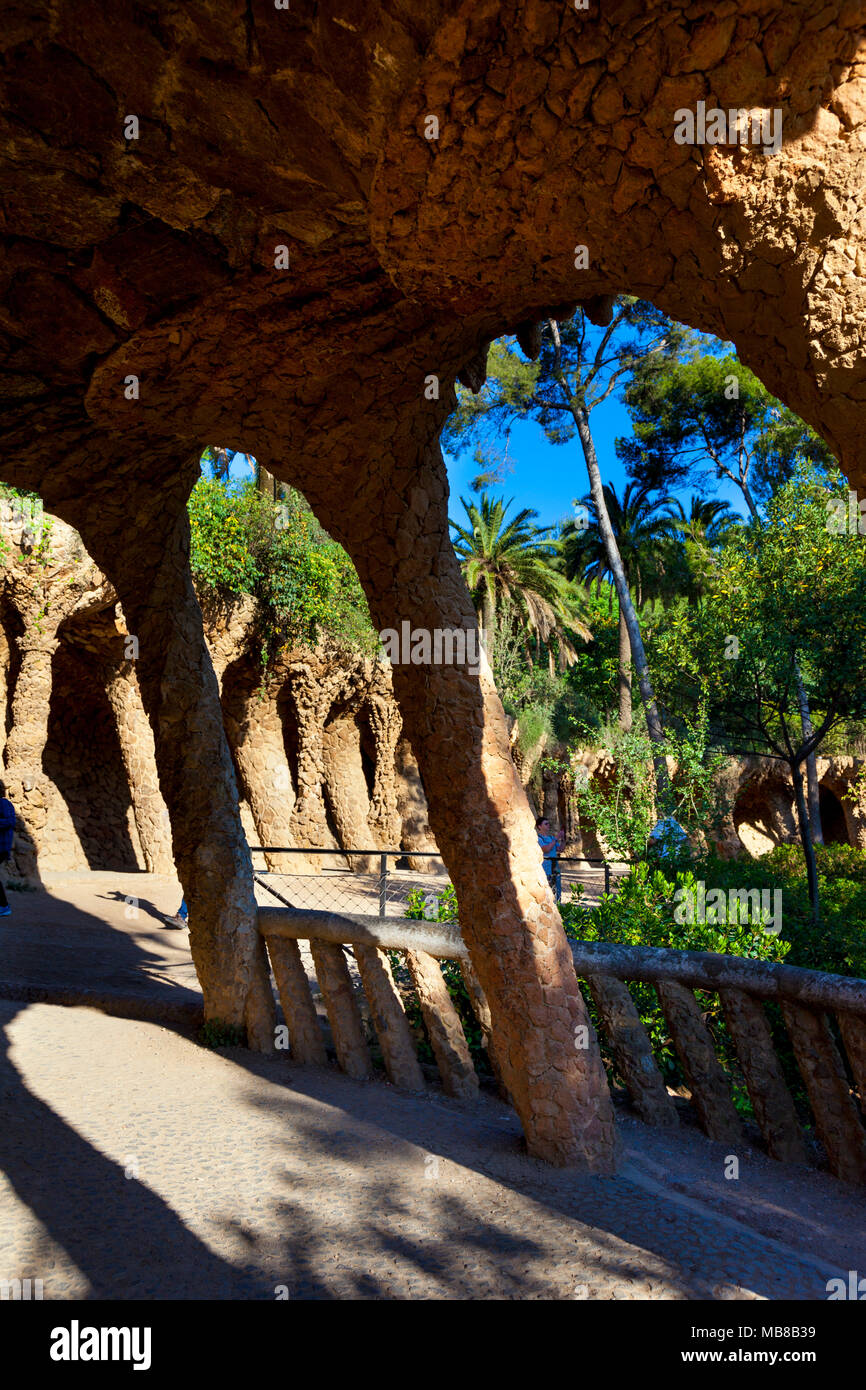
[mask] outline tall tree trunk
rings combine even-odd
[[[806,865],[808,888],[813,921],[820,922],[820,903],[816,863],[809,816],[805,798],[803,778],[799,765],[791,763],[791,770],[794,787],[798,821],[802,846]]]
[[[823,833],[820,812],[820,799],[816,752],[812,751],[806,759],[809,816],[813,843],[823,844]],[[813,730],[807,693],[802,678],[799,663],[795,656],[794,670],[797,688],[803,743],[812,738]],[[751,518],[756,521],[760,520],[758,510],[747,482],[741,478],[739,484],[750,513]]]
[[[620,728],[628,733],[632,727],[631,648],[627,624],[621,606],[619,606],[619,615],[618,694],[618,719]]]
[[[590,488],[609,565],[617,592],[621,616],[625,621],[647,722],[647,728],[650,739],[660,750],[654,761],[659,808],[661,809],[669,791],[669,782],[664,754],[661,750],[664,744],[664,733],[653,690],[638,618],[632,599],[620,554],[605,503],[600,470],[586,410],[572,404],[571,409],[577,428],[589,476]]]
[[[816,754],[813,750],[806,759],[808,808],[813,843],[824,844],[820,808],[820,796]],[[813,728],[807,694],[798,663],[795,663],[795,670],[802,734],[804,743],[813,737]]]
[[[480,638],[489,662],[492,666],[494,658],[495,628],[495,612],[493,600],[485,583],[482,589],[482,602],[480,628]]]

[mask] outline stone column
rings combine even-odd
[[[37,859],[41,836],[49,819],[51,790],[42,768],[43,753],[47,742],[52,680],[52,658],[59,644],[54,624],[47,624],[44,615],[39,620],[45,630],[37,631],[37,616],[33,613],[22,614],[27,629],[16,641],[20,654],[20,664],[11,700],[11,723],[4,752],[7,795],[14,805],[18,816],[13,854],[16,874],[30,882],[38,881]]]
[[[436,852],[438,848],[430,828],[427,801],[417,762],[408,739],[400,737],[395,753],[395,763],[398,813],[401,821],[401,847],[407,852],[411,870],[423,873],[444,873],[444,865],[441,860],[415,856],[412,852]]]
[[[483,654],[476,662],[393,665],[394,690],[429,800],[429,821],[458,894],[461,928],[490,1009],[504,1080],[521,1118],[530,1153],[554,1163],[607,1172],[615,1165],[618,1146],[612,1105],[602,1063],[556,906],[543,872],[532,815],[512,761],[504,713]],[[383,401],[376,419],[366,419],[363,438],[375,441],[375,454],[362,453],[357,429],[330,443],[329,468],[307,469],[297,478],[324,526],[347,548],[359,572],[376,630],[400,630],[404,619],[431,638],[436,629],[460,629],[477,639],[476,616],[449,538],[447,478],[437,439],[441,421],[454,404],[451,393],[426,415],[412,399],[402,412],[396,400]]]
[[[292,819],[296,795],[286,752],[282,723],[277,702],[279,678],[265,683],[252,672],[246,672],[240,681],[223,683],[223,711],[226,731],[252,814],[260,845],[294,847]],[[311,871],[309,863],[303,855],[266,853],[265,860],[269,871],[285,874]]]
[[[375,744],[374,785],[370,803],[369,824],[372,837],[371,844],[384,849],[399,849],[401,845],[401,820],[398,810],[396,752],[402,728],[402,721],[399,710],[390,691],[372,691],[366,705],[366,709]]]
[[[136,826],[147,872],[170,875],[174,873],[169,817],[160,789],[155,755],[153,734],[142,703],[133,663],[125,661],[119,665],[109,666],[106,675],[106,693],[114,715],[119,744],[129,787]]]
[[[289,691],[296,718],[298,738],[297,773],[297,797],[291,819],[292,841],[302,847],[321,848],[328,844],[330,837],[327,827],[323,788],[325,773],[323,742],[324,723],[331,701],[328,692],[323,690],[315,671],[309,663],[293,662],[290,667]],[[312,855],[311,866],[316,873],[321,869],[321,856]]]
[[[150,439],[134,441],[129,437],[96,440],[91,453],[106,469],[106,456],[112,449],[110,487],[98,480],[58,498],[53,507],[78,528],[87,550],[117,590],[130,635],[137,640],[136,676],[153,733],[160,787],[171,816],[174,857],[189,910],[190,942],[207,1018],[246,1028],[250,1045],[261,1050],[273,1049],[275,1009],[264,947],[258,935],[251,856],[241,824],[234,771],[223,727],[217,682],[204,637],[201,611],[194,592],[189,564],[190,537],[186,501],[199,472],[198,455],[191,452],[179,467],[176,445]]]
[[[370,826],[370,797],[361,755],[360,731],[354,719],[348,716],[331,722],[324,731],[322,746],[328,801],[341,845],[346,850],[376,848]],[[364,854],[348,854],[349,863],[355,872],[373,873],[378,871],[378,857]]]

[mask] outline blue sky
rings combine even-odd
[[[521,421],[512,426],[509,449],[509,462],[514,467],[491,492],[515,499],[515,507],[529,506],[539,511],[539,524],[552,525],[573,515],[572,500],[581,498],[589,492],[587,472],[580,444],[576,438],[567,444],[554,446],[548,442],[540,426],[531,421]],[[603,480],[621,494],[628,480],[625,468],[616,455],[615,439],[631,435],[630,418],[625,407],[612,395],[591,413],[591,427]],[[469,484],[479,471],[470,446],[459,458],[445,454],[451,491],[451,516],[456,520],[465,520],[460,498],[474,499]],[[746,509],[739,489],[733,484],[708,477],[700,489],[703,495],[724,498],[733,510],[745,516]],[[674,489],[687,511],[694,488]]]
[[[557,447],[548,442],[540,426],[531,421],[520,421],[511,426],[509,460],[512,469],[491,492],[515,499],[515,509],[526,506],[538,511],[540,525],[552,525],[573,515],[573,500],[582,498],[589,490],[585,464],[578,439]],[[614,395],[591,412],[591,424],[603,479],[621,493],[627,481],[625,470],[615,453],[615,438],[631,434],[629,414]],[[468,485],[479,470],[471,447],[458,456],[445,455],[451,492],[450,515],[456,520],[465,521],[460,497],[475,498]],[[723,497],[739,514],[746,515],[741,493],[733,484],[708,478],[701,490],[705,495]],[[241,454],[232,462],[231,475],[239,479],[250,478],[250,472]],[[687,510],[693,488],[676,491]]]

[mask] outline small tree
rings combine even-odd
[[[726,809],[720,802],[717,775],[725,760],[724,752],[710,743],[707,702],[700,702],[695,720],[684,720],[680,731],[666,730],[664,750],[673,767],[673,775],[660,801],[651,772],[651,755],[656,751],[644,732],[616,730],[608,746],[614,768],[611,778],[600,786],[576,776],[574,794],[582,817],[588,818],[611,850],[622,859],[640,859],[646,855],[651,832],[659,819],[674,816],[693,843],[705,839],[707,830],[722,821]]]
[[[847,504],[847,488],[838,473],[828,485],[802,466],[768,503],[766,526],[734,531],[722,549],[716,587],[693,622],[690,637],[682,642],[681,670],[697,690],[699,676],[709,684],[712,717],[734,752],[769,754],[782,760],[790,769],[814,918],[821,914],[810,819],[804,794],[802,766],[835,726],[866,717],[866,546],[862,537],[833,527],[834,503]],[[799,679],[805,685],[815,724],[807,732],[800,722]]]
[[[688,356],[645,357],[637,362],[624,397],[632,420],[633,438],[616,440],[617,451],[627,465],[631,477],[646,487],[670,487],[703,480],[710,476],[733,483],[740,490],[752,520],[759,518],[757,502],[769,500],[774,488],[789,480],[800,463],[825,472],[836,467],[831,453],[819,435],[771,395],[760,379],[734,356],[711,351],[709,340],[693,335],[686,341]],[[817,771],[813,754],[806,761],[812,834],[822,840]],[[812,731],[811,716],[806,688],[798,669],[795,678],[803,740],[808,741]]]

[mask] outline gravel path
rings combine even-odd
[[[650,1130],[622,1112],[625,1167],[616,1178],[588,1178],[551,1170],[524,1157],[516,1116],[487,1095],[472,1107],[433,1092],[408,1096],[380,1080],[358,1084],[334,1069],[303,1068],[283,1056],[264,1058],[239,1049],[209,1052],[167,1027],[84,1008],[1,1001],[3,1115],[0,1149],[0,1278],[42,1278],[45,1298],[189,1298],[824,1299],[827,1279],[866,1268],[866,1199],[823,1173],[792,1169],[743,1149],[738,1180],[725,1180],[726,1151],[685,1126],[677,1136]],[[53,905],[30,894],[31,948],[62,974],[86,954],[91,974],[107,968],[119,990],[136,971],[157,991],[194,990],[180,937],[146,919],[98,925],[103,884],[52,884]],[[0,951],[23,929],[17,893]],[[173,886],[151,882],[147,896],[173,908]],[[74,898],[63,956],[62,895]],[[75,933],[93,936],[89,952]]]

